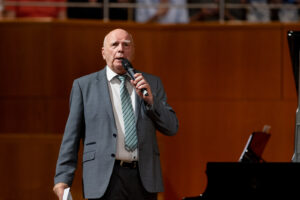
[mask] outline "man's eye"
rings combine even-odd
[[[130,47],[130,44],[129,43],[125,43],[124,46],[125,47]]]

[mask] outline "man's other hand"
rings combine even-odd
[[[64,189],[68,187],[68,185],[64,183],[57,183],[53,188],[54,193],[56,194],[59,200],[62,200],[63,198]]]

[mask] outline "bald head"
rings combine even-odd
[[[133,45],[133,40],[132,35],[125,30],[120,28],[116,29],[115,29],[111,31],[104,37],[103,46],[104,47],[106,43],[108,38],[112,36],[111,35],[123,33],[123,34],[127,34],[129,36],[130,40],[132,43]]]
[[[134,48],[132,36],[125,30],[123,29],[114,29],[106,35],[103,42],[102,53],[103,58],[111,69],[118,74],[122,74],[126,73],[125,69],[123,67],[121,62],[122,58],[125,58],[129,60],[132,60],[134,53]]]

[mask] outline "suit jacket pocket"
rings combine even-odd
[[[87,152],[83,154],[83,163],[89,161],[96,159],[95,158],[95,153],[97,152],[94,151],[90,151],[92,152]]]

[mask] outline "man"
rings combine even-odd
[[[174,135],[178,128],[178,121],[175,113],[166,101],[166,95],[159,77],[144,73],[135,73],[135,80],[126,81],[125,76],[122,80],[121,76],[126,74],[121,62],[123,58],[131,60],[134,54],[134,46],[132,37],[128,32],[122,29],[115,29],[106,35],[103,44],[102,55],[108,66],[98,72],[76,79],[73,84],[70,102],[70,111],[63,138],[57,163],[54,191],[58,197],[62,200],[63,189],[71,186],[76,168],[79,145],[81,138],[83,142],[83,187],[84,197],[88,199],[111,200],[130,200],[157,199],[157,193],[163,191],[162,176],[161,174],[159,152],[156,137],[156,130],[166,135]],[[123,106],[124,93],[129,95],[126,110]],[[140,90],[147,89],[148,96],[144,96]],[[126,117],[128,109],[133,117]],[[129,134],[131,144],[127,144]],[[128,128],[128,124],[134,124]]]

